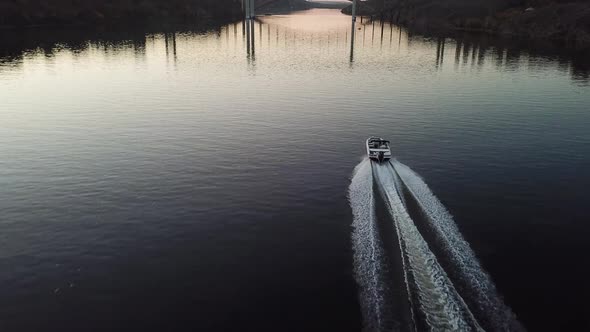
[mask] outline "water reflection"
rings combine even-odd
[[[244,31],[246,40],[246,47],[248,67],[252,73],[255,68],[256,54],[256,48],[255,27],[256,21],[253,17],[252,19],[247,19],[244,21],[245,29]],[[229,32],[229,27],[224,28]],[[235,41],[234,39],[234,44],[237,39],[234,35]],[[259,26],[260,33],[262,31]],[[262,36],[261,34],[260,39],[261,41]]]
[[[166,52],[166,57],[168,61],[169,61],[171,57],[174,65],[175,67],[176,65],[177,61],[177,57],[176,36],[176,32],[171,32],[173,33],[164,33],[165,46]]]
[[[351,31],[350,52],[350,66],[352,67],[354,61],[355,35],[357,18],[356,15],[356,3],[354,3],[353,6],[353,17],[351,21]],[[336,40],[338,44],[338,37]],[[336,36],[338,36],[338,33],[336,33]],[[361,18],[362,20],[362,15]]]
[[[437,43],[436,67],[437,71],[442,66],[444,62],[445,44],[445,38],[438,38]]]
[[[154,52],[161,46],[167,60],[176,67],[180,58],[191,54],[180,54],[182,48],[178,44],[206,43],[211,37],[220,41],[225,49],[216,48],[215,52],[233,52],[237,49],[245,50],[248,66],[252,66],[257,61],[280,61],[291,54],[301,57],[300,53],[315,54],[319,58],[335,64],[345,61],[351,64],[379,58],[382,62],[392,61],[401,55],[414,54],[423,61],[430,57],[435,71],[451,70],[456,71],[472,69],[480,70],[489,64],[499,71],[538,70],[554,66],[560,71],[566,73],[576,82],[587,84],[590,80],[589,60],[582,55],[572,54],[559,49],[498,39],[488,36],[464,34],[451,37],[411,33],[387,21],[361,17],[356,26],[351,26],[350,17],[323,11],[308,11],[303,14],[259,17],[255,20],[234,23],[208,31],[182,30],[170,32],[120,31],[29,31],[3,35],[2,42],[5,46],[0,51],[0,72],[18,72],[27,60],[44,61],[49,66],[54,56],[66,52],[75,57],[87,57],[89,50],[102,52],[104,56],[113,57],[125,56],[131,52],[136,61],[144,62],[147,52]],[[150,51],[145,47],[148,40],[151,44]],[[241,24],[242,36],[238,33]],[[449,57],[455,61],[447,63]]]

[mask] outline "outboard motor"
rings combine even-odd
[[[381,150],[378,154],[378,160],[380,163],[383,162],[384,158],[384,152],[382,151]]]

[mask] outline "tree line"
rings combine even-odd
[[[0,0],[0,26],[62,25],[76,24],[127,23],[156,22],[166,21],[185,22],[226,20],[241,17],[241,0]]]

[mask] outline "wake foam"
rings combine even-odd
[[[453,270],[458,276],[461,281],[461,285],[469,295],[469,301],[476,314],[489,325],[488,329],[495,331],[504,331],[525,330],[517,321],[510,308],[505,305],[499,295],[489,275],[483,270],[470,246],[463,238],[451,215],[443,205],[436,197],[420,176],[413,171],[408,166],[393,160],[392,165],[413,198],[426,215],[427,219],[439,242],[444,246],[444,250],[452,265]]]
[[[375,202],[373,194],[373,180],[370,160],[365,159],[355,168],[348,195],[353,214],[353,228],[352,239],[354,255],[354,269],[355,277],[360,289],[360,301],[363,317],[365,331],[384,331],[384,325],[385,307],[383,298],[385,285],[382,278],[383,268],[383,250],[378,236],[375,212]]]
[[[394,221],[400,242],[407,264],[404,268],[408,270],[413,282],[413,298],[417,299],[419,313],[422,317],[427,329],[437,331],[447,330],[458,331],[478,331],[482,330],[478,323],[440,265],[408,214],[399,192],[400,188],[396,186],[394,171],[390,164],[374,164],[376,179]]]

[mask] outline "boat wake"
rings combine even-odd
[[[482,330],[467,306],[457,292],[416,227],[406,210],[396,186],[395,175],[392,168],[389,164],[375,164],[374,166],[377,182],[396,226],[396,231],[404,249],[403,254],[407,259],[407,268],[413,283],[410,288],[412,296],[416,299],[417,310],[416,314],[421,315],[423,324],[427,324],[425,328],[438,331],[446,330],[459,331],[473,331]]]
[[[377,228],[375,212],[375,202],[373,194],[373,180],[370,160],[366,159],[355,168],[354,173],[349,189],[349,199],[353,213],[353,231],[352,238],[354,254],[355,277],[360,289],[360,302],[365,324],[365,331],[384,331],[383,320],[385,306],[383,302],[384,290],[384,284],[382,276],[383,265],[383,251],[377,233]]]
[[[450,214],[432,193],[422,179],[408,167],[396,161],[389,163],[374,163],[365,159],[356,168],[349,190],[349,198],[354,217],[353,224],[354,269],[356,279],[360,289],[360,299],[366,331],[383,331],[387,321],[396,321],[395,313],[384,304],[392,302],[387,291],[384,262],[391,251],[383,246],[382,236],[376,214],[377,207],[373,186],[375,182],[388,214],[389,222],[393,223],[393,231],[398,242],[404,281],[407,289],[407,299],[393,299],[393,302],[406,301],[410,303],[409,308],[412,323],[407,325],[407,330],[425,330],[482,331],[486,329],[493,331],[509,331],[521,329],[510,310],[497,294],[491,279],[481,268],[474,254],[459,232]],[[450,257],[445,260],[453,264],[449,267],[440,263],[436,253],[423,236],[409,213],[404,200],[404,188],[411,194],[405,199],[415,201],[427,217],[429,225],[444,243],[444,251]],[[451,276],[461,279],[456,285],[457,278],[452,278],[445,269],[451,268],[460,272]]]
[[[488,274],[483,270],[470,246],[463,238],[450,213],[432,192],[422,178],[407,166],[397,161],[392,161],[392,166],[413,198],[425,215],[430,229],[437,239],[437,243],[441,246],[446,257],[450,263],[448,268],[456,274],[456,281],[461,290],[468,295],[466,299],[470,306],[479,318],[485,322],[488,329],[496,331],[504,331],[523,330],[512,312],[503,302],[498,294],[492,281]]]

